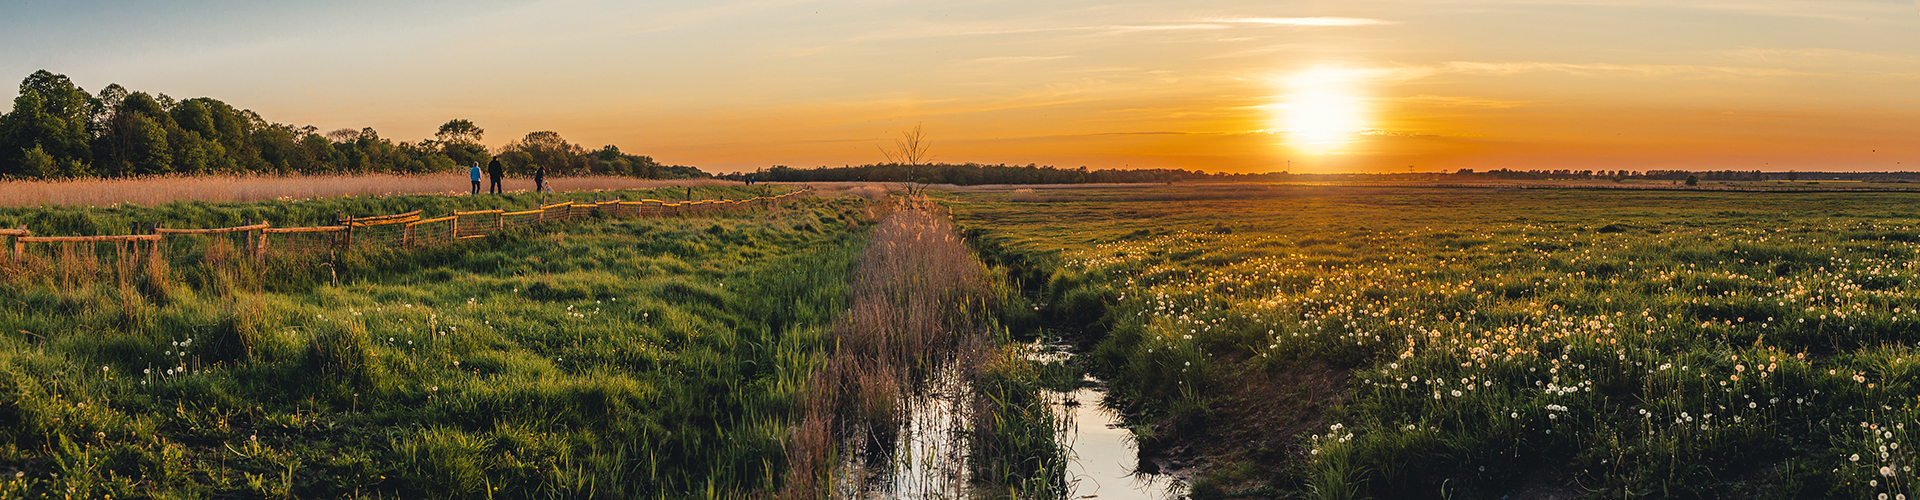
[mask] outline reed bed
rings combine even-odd
[[[789,453],[791,464],[781,498],[811,498],[863,496],[878,488],[910,489],[944,496],[967,490],[969,457],[958,437],[979,435],[982,410],[991,413],[998,407],[980,405],[972,385],[997,364],[986,363],[999,349],[989,324],[998,292],[987,269],[960,238],[941,208],[920,197],[900,199],[876,228],[854,276],[848,310],[833,326],[834,352],[812,376],[801,422],[794,430]],[[927,477],[888,477],[900,462],[915,460],[933,465],[909,468]],[[915,449],[936,448],[947,451],[941,457],[900,456],[913,454]],[[972,482],[993,481],[973,474]],[[898,446],[903,440],[920,446]]]

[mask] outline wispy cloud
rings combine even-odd
[[[968,62],[983,63],[1011,63],[1041,61],[1064,59],[1075,57],[1071,55],[1057,55],[1055,56],[998,56],[977,58],[969,60]]]
[[[1193,23],[1187,24],[1141,25],[1110,25],[1090,28],[1114,32],[1147,31],[1190,30],[1202,29],[1206,30],[1215,29],[1227,29],[1228,26],[1217,24],[1210,24]]]
[[[1457,61],[1447,63],[1436,69],[1440,72],[1473,73],[1504,75],[1532,72],[1556,72],[1572,74],[1615,73],[1632,73],[1653,76],[1696,75],[1768,76],[1801,76],[1814,74],[1806,72],[1774,68],[1764,68],[1708,65],[1624,64],[1600,63],[1516,62],[1467,62]]]
[[[1499,109],[1512,108],[1532,104],[1534,101],[1503,100],[1473,97],[1451,96],[1443,96],[1427,94],[1415,95],[1416,96],[1386,99],[1405,104],[1440,107]]]
[[[1336,27],[1382,25],[1399,24],[1398,22],[1378,19],[1341,17],[1288,17],[1284,18],[1262,17],[1247,17],[1245,18],[1228,18],[1207,20],[1210,22],[1280,26],[1325,27]]]

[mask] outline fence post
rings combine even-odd
[[[345,231],[344,242],[341,249],[341,254],[345,255],[350,253],[352,246],[354,229],[352,223],[352,217],[341,212],[336,215],[336,225],[342,225],[346,227]]]
[[[268,234],[265,226],[259,230],[259,234],[256,248],[254,250],[256,262],[263,262],[268,246],[267,238]],[[271,224],[263,221],[269,228]]]
[[[164,227],[163,223],[154,222],[147,224],[147,234],[152,234],[161,235],[161,238],[153,241],[151,247],[154,254],[153,258],[157,260],[162,257],[163,245],[167,237],[159,232],[159,229]]]
[[[19,260],[24,258],[24,250],[25,242],[21,240],[21,236],[31,235],[25,224],[21,224],[19,228],[23,233],[22,235],[13,237],[12,247],[14,259]]]
[[[458,241],[460,234],[460,221],[459,212],[456,210],[450,214],[453,218],[452,222],[451,235],[453,241]]]

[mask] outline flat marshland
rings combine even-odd
[[[1919,498],[1908,424],[1920,425],[1920,295],[1913,291],[1920,196],[1900,193],[1750,193],[1203,185],[1047,191],[967,190],[947,193],[955,218],[992,264],[1017,276],[1040,310],[1025,318],[1078,345],[1087,371],[1101,378],[1134,425],[1148,469],[1179,463],[1195,476],[1193,497],[1444,498],[1554,497]]]
[[[821,361],[828,323],[846,307],[847,284],[873,216],[865,199],[800,197],[774,207],[686,218],[600,219],[544,225],[494,237],[419,250],[316,256],[315,260],[255,263],[213,250],[168,254],[169,263],[133,270],[107,266],[82,275],[45,265],[7,264],[0,299],[0,472],[0,498],[297,497],[607,498],[721,496],[772,487],[786,470],[784,444],[813,366]],[[160,221],[175,227],[222,227],[243,218],[293,225],[322,223],[336,212],[368,214],[535,205],[537,194],[499,197],[407,197],[140,206],[19,208],[0,213],[9,225],[26,223],[39,234],[111,233],[133,221]],[[580,198],[664,198],[685,191],[577,193]],[[763,192],[707,186],[709,197],[746,198]]]
[[[588,217],[427,248],[334,252],[321,240],[275,240],[274,247],[312,250],[245,259],[243,234],[168,237],[157,259],[111,243],[33,243],[26,257],[0,260],[0,498],[102,497],[801,498],[902,494],[1053,498],[1079,494],[1043,388],[1073,389],[1082,370],[1098,378],[1137,436],[1143,469],[1189,475],[1193,498],[1818,497],[1918,498],[1907,423],[1920,424],[1919,294],[1912,292],[1920,212],[1915,194],[1187,184],[935,190],[938,206],[868,185],[741,210],[664,218]],[[0,227],[28,226],[37,235],[122,235],[135,223],[207,229],[266,219],[277,227],[329,224],[334,216],[531,208],[556,200],[685,199],[688,186],[643,190],[474,196],[424,195],[0,208]],[[1076,348],[1070,366],[1034,364],[1012,342],[1033,331]],[[692,187],[692,198],[751,198],[791,188]],[[942,452],[916,451],[927,415],[944,421]],[[901,471],[939,474],[917,487]]]

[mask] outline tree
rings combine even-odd
[[[112,83],[93,95],[73,85],[67,77],[42,70],[25,78],[10,110],[0,114],[0,177],[45,178],[87,176],[117,177],[142,175],[243,173],[288,175],[305,174],[447,171],[488,160],[489,149],[479,143],[485,131],[466,118],[449,120],[428,140],[395,143],[370,128],[344,128],[327,132],[309,126],[270,123],[255,113],[206,97],[176,100],[166,95],[137,92]],[[555,132],[542,130],[501,149],[505,162],[522,168],[540,164],[554,174],[605,173],[654,177],[707,175],[689,167],[663,167],[644,156],[626,154],[611,146],[593,152],[566,141]]]
[[[1699,183],[1699,179],[1697,175],[1689,174],[1687,178],[1684,181],[1685,185],[1690,186],[1695,186]]]
[[[913,129],[901,132],[902,137],[896,140],[893,148],[880,147],[881,151],[890,163],[903,164],[915,167],[925,161],[931,160],[931,156],[927,154],[930,145],[920,124],[916,124]]]
[[[56,165],[90,162],[92,155],[89,129],[94,108],[93,98],[64,76],[40,70],[27,77],[21,84],[12,111],[0,117],[0,175],[23,175],[28,150],[38,149]]]
[[[39,145],[24,151],[24,160],[19,171],[21,175],[31,178],[49,178],[58,176],[58,168],[51,156],[46,153]]]
[[[324,136],[333,143],[345,143],[352,142],[360,138],[361,131],[350,128],[342,128],[325,133]]]
[[[478,127],[471,121],[464,119],[453,119],[440,126],[436,134],[436,139],[443,143],[477,144],[484,136],[484,130]]]
[[[488,150],[480,143],[485,131],[467,119],[453,119],[440,126],[431,143],[436,144],[439,151],[455,165],[470,165],[476,163],[484,163],[489,160]]]
[[[525,156],[514,155],[517,164],[510,164],[517,174],[529,174],[535,166],[545,166],[549,175],[577,175],[585,163],[586,151],[583,147],[566,142],[556,131],[537,131],[527,134],[523,139],[508,144],[501,149],[501,153],[504,158],[510,153],[524,153]]]
[[[899,164],[904,163],[909,167],[906,180],[910,185],[908,191],[909,197],[918,189],[910,184],[916,183],[925,184],[925,179],[921,179],[917,167],[924,161],[931,160],[931,156],[927,154],[930,144],[925,135],[921,124],[917,124],[912,130],[901,132],[902,137],[895,140],[894,149],[880,148],[890,163]],[[918,188],[924,189],[924,184]]]

